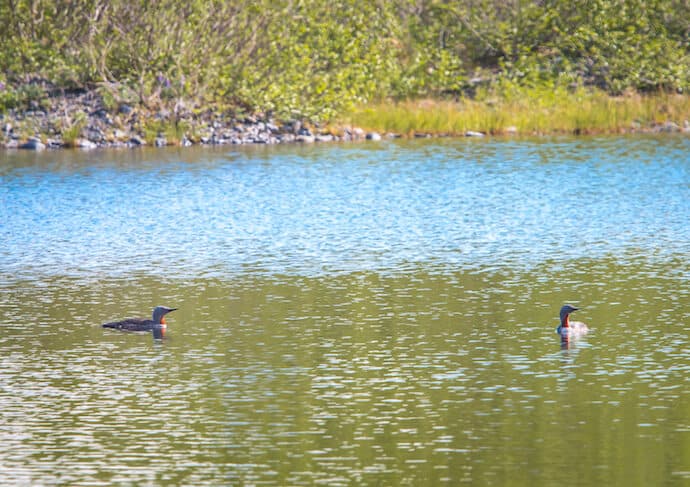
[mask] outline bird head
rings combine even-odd
[[[571,313],[578,310],[579,308],[574,307],[568,304],[566,304],[561,308],[560,313],[560,318],[562,322],[570,313]]]
[[[167,313],[177,310],[175,308],[170,308],[163,306],[157,306],[153,311],[153,319],[154,323],[160,323],[165,324],[164,317]]]

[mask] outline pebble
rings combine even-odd
[[[669,133],[680,132],[681,130],[680,126],[675,123],[671,122],[665,122],[657,127],[658,132],[667,132]]]
[[[121,114],[127,115],[130,114],[133,110],[133,108],[129,105],[124,103],[119,105],[118,112]]]

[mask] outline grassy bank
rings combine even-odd
[[[573,91],[565,89],[522,91],[509,96],[483,96],[476,99],[460,99],[455,101],[422,100],[393,103],[385,102],[358,107],[342,118],[339,122],[381,132],[390,132],[405,135],[423,134],[442,135],[462,135],[469,131],[475,131],[496,135],[514,133],[525,135],[540,134],[557,134],[616,133],[620,132],[681,129],[690,117],[690,96],[664,93],[643,95],[635,94],[614,97],[599,91],[580,89]]]
[[[328,123],[296,123],[288,120],[263,116],[237,117],[217,104],[208,103],[193,110],[166,110],[164,105],[156,108],[121,102],[111,103],[97,90],[64,96],[35,96],[27,104],[31,109],[16,110],[0,115],[0,147],[13,148],[27,145],[32,148],[39,143],[49,148],[70,147],[109,147],[113,146],[217,144],[232,143],[274,143],[298,140],[351,140],[363,137],[365,132],[392,133],[405,136],[414,136],[419,134],[459,136],[472,132],[494,135],[587,134],[643,132],[690,132],[690,96],[663,92],[652,94],[631,93],[621,96],[612,96],[600,90],[585,88],[523,88],[505,89],[478,93],[472,98],[463,97],[453,101],[429,98],[411,101],[385,101],[361,105]],[[347,130],[355,126],[364,130]]]

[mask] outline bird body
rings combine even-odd
[[[588,326],[585,323],[577,321],[570,321],[569,317],[571,313],[580,309],[569,305],[564,305],[560,311],[560,324],[556,330],[557,333],[563,338],[578,337],[587,334],[589,330]]]
[[[177,308],[170,308],[162,306],[157,306],[153,311],[152,319],[136,318],[131,318],[103,324],[102,327],[127,331],[153,331],[155,338],[162,338],[167,327],[164,316],[168,313],[173,311]]]

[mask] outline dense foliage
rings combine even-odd
[[[688,91],[690,83],[690,0],[476,0],[454,1],[424,0],[168,0],[1,0],[0,11],[0,112],[41,96],[46,87],[69,90],[97,86],[106,100],[173,108],[212,106],[240,113],[264,112],[283,118],[327,119],[357,103],[388,98],[399,99],[454,96],[492,90],[508,97],[511,91],[538,86],[595,86],[613,95],[628,91]]]

